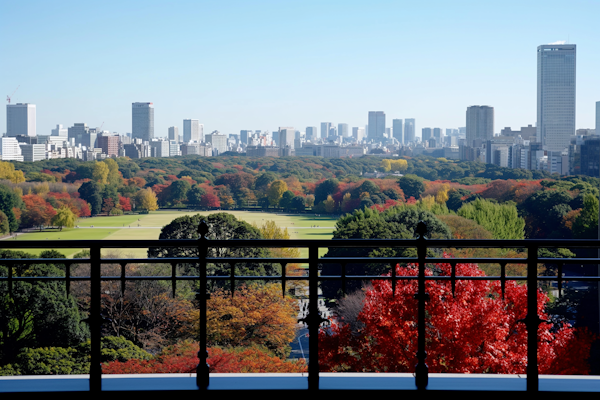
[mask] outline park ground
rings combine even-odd
[[[76,223],[77,227],[73,228],[53,229],[48,229],[20,234],[12,238],[6,238],[7,241],[36,240],[153,240],[158,239],[162,228],[174,219],[184,215],[192,215],[199,214],[206,215],[220,211],[203,212],[189,211],[155,211],[148,214],[131,214],[119,216],[100,216],[88,218],[80,218]],[[275,222],[281,228],[287,228],[292,239],[331,239],[335,228],[336,217],[311,214],[295,214],[273,213],[254,211],[225,211],[251,224],[255,223],[259,226],[270,220]],[[126,249],[121,256],[141,258],[146,258],[147,249]],[[83,249],[56,249],[68,257],[72,257]],[[44,249],[31,249],[23,251],[38,255]],[[8,243],[2,243],[4,248],[9,249]]]

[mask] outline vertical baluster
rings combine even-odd
[[[309,334],[309,348],[308,387],[310,391],[319,391],[319,370],[318,347],[318,334],[321,321],[318,309],[318,246],[312,245],[309,249],[309,307],[307,319]]]
[[[537,293],[538,295],[537,279],[538,247],[535,245],[528,245],[527,292],[527,314],[526,318],[527,334],[527,392],[537,392],[539,388],[538,363],[537,354],[538,356],[538,345],[537,341],[538,335],[538,328],[540,321],[537,310]]]
[[[199,303],[199,319],[200,339],[198,356],[199,362],[197,369],[197,386],[201,389],[206,389],[209,385],[209,367],[207,363],[208,354],[207,353],[207,331],[206,333],[207,324],[207,266],[208,240],[206,236],[208,233],[208,226],[205,221],[202,221],[197,229],[200,236],[198,240],[198,248],[200,284],[198,290],[197,299]]]
[[[95,245],[90,248],[90,264],[91,268],[90,275],[90,298],[91,302],[89,319],[91,336],[90,385],[90,391],[95,392],[102,391],[101,349],[101,297],[101,252],[100,245]]]
[[[425,323],[425,304],[428,296],[425,290],[425,262],[427,250],[425,235],[427,231],[426,225],[423,221],[419,221],[416,231],[418,236],[417,239],[418,265],[419,272],[418,279],[418,291],[415,296],[418,300],[418,342],[416,374],[415,381],[416,385],[419,390],[426,390],[428,383],[428,367],[426,363],[425,334],[426,336]]]

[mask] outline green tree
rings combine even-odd
[[[593,194],[586,194],[584,197],[584,205],[582,211],[576,219],[573,225],[573,234],[575,238],[582,239],[598,239],[598,225],[599,205],[599,201]]]
[[[292,202],[295,196],[294,195],[290,190],[286,190],[288,191],[284,192],[279,203],[280,207],[281,207],[286,210],[288,210],[292,208]]]
[[[177,180],[170,185],[168,189],[169,191],[169,197],[168,195],[169,201],[173,204],[177,204],[181,203],[187,199],[187,192],[192,188],[189,182],[185,180]]]
[[[16,231],[19,227],[17,220],[14,213],[13,208],[21,208],[23,203],[20,196],[8,187],[4,185],[0,185],[0,211],[4,212],[8,220],[9,228],[12,232]]]
[[[54,346],[67,347],[81,342],[86,339],[89,334],[89,329],[83,322],[74,298],[66,295],[64,284],[56,281],[44,281],[33,284],[26,282],[14,282],[10,293],[7,285],[0,286],[0,360],[4,363],[12,363],[21,349],[27,347],[33,348]],[[13,276],[64,276],[63,267],[52,264],[36,264],[28,265],[13,265]],[[0,254],[0,258],[36,258],[32,254],[3,250]],[[55,251],[45,251],[40,254],[40,258],[65,258],[62,254]],[[7,276],[7,267],[0,264],[0,274]]]
[[[335,178],[331,178],[324,181],[318,185],[315,189],[315,204],[319,204],[326,200],[327,196],[335,194],[338,189],[339,185],[339,181]]]
[[[346,214],[337,221],[333,239],[411,239],[415,237],[415,230],[419,221],[424,221],[428,228],[427,238],[451,238],[451,232],[448,226],[427,210],[419,209],[415,206],[397,206],[380,213],[371,209],[357,210],[351,214]],[[416,257],[416,249],[396,248],[335,248],[331,247],[328,251],[323,262],[322,276],[331,275],[340,275],[341,271],[339,264],[326,264],[326,257]],[[389,272],[389,265],[378,263],[366,264],[346,264],[346,275],[380,275]],[[342,296],[340,282],[329,280],[323,280],[321,286],[325,297],[333,299]],[[351,293],[361,288],[362,282],[353,280],[346,283],[346,293]]]
[[[478,199],[470,203],[463,205],[458,211],[458,215],[475,221],[493,234],[495,239],[524,239],[524,233],[525,221],[518,216],[517,210],[515,205],[510,203],[502,204],[498,204],[482,199]]]
[[[61,231],[63,227],[73,228],[75,226],[75,222],[77,218],[70,208],[66,206],[61,206],[57,211],[57,213],[52,220],[52,224],[59,227]]]
[[[399,179],[398,182],[400,187],[403,191],[406,198],[413,197],[416,199],[419,199],[421,195],[425,190],[425,186],[422,178],[419,177],[419,176],[407,174]]]
[[[208,240],[253,239],[263,239],[261,232],[256,228],[245,222],[237,219],[233,215],[226,213],[217,213],[206,216],[198,214],[194,216],[184,216],[176,219],[162,228],[159,239],[198,239],[198,227],[201,221],[205,220],[209,228],[207,236]],[[281,273],[281,266],[277,264],[260,264],[249,260],[258,257],[268,257],[269,252],[263,248],[209,247],[207,257],[236,257],[249,259],[246,264],[235,264],[235,274],[257,276],[276,275]],[[198,257],[198,248],[195,246],[190,248],[175,247],[163,248],[151,248],[148,252],[149,258],[166,257]],[[207,267],[209,275],[230,275],[231,269],[230,264],[209,264]],[[196,263],[183,266],[184,271],[197,274]],[[228,284],[216,283],[220,286],[228,286]]]
[[[91,212],[92,215],[96,215],[101,212],[102,202],[102,195],[101,197],[102,187],[96,182],[91,181],[89,182],[84,182],[77,191],[80,193],[80,198],[84,200],[90,204]]]

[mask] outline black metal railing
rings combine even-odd
[[[0,249],[55,249],[66,248],[89,249],[90,259],[1,259],[0,265],[7,266],[7,276],[0,277],[0,283],[7,284],[9,295],[15,282],[64,281],[68,292],[73,281],[90,281],[90,306],[91,356],[89,390],[102,391],[101,348],[101,285],[103,281],[119,281],[123,290],[127,281],[144,280],[170,281],[174,297],[178,281],[193,281],[198,283],[198,296],[200,311],[200,344],[197,384],[200,391],[210,387],[210,376],[207,361],[207,302],[209,281],[228,281],[233,291],[236,281],[260,280],[281,282],[283,295],[289,282],[308,281],[309,302],[308,313],[302,321],[308,325],[309,341],[308,390],[319,390],[319,329],[324,320],[318,310],[319,283],[330,280],[339,281],[344,289],[348,281],[389,279],[394,287],[400,279],[418,280],[418,320],[418,339],[417,364],[414,371],[416,388],[426,391],[428,384],[425,305],[427,301],[426,282],[431,280],[450,281],[454,291],[457,280],[499,280],[503,296],[507,281],[527,281],[527,316],[524,321],[527,331],[527,390],[534,392],[539,389],[538,352],[538,326],[542,322],[538,315],[538,283],[556,281],[560,295],[565,281],[599,282],[599,276],[563,276],[564,265],[599,264],[600,258],[538,258],[538,250],[548,248],[575,248],[600,249],[600,240],[426,240],[426,226],[422,223],[417,226],[417,239],[279,240],[211,240],[207,238],[208,228],[203,222],[199,227],[199,239],[126,241],[100,240],[65,241],[0,241]],[[208,257],[210,248],[300,248],[308,250],[308,256],[300,258],[252,258],[251,263],[280,264],[282,273],[276,276],[235,276],[235,265],[250,263],[248,258],[230,258]],[[455,258],[427,257],[428,250],[451,248],[502,248],[523,249],[527,256],[522,258]],[[102,249],[151,248],[192,248],[198,250],[198,257],[181,257],[148,259],[140,258],[102,258]],[[333,257],[319,258],[319,248],[416,248],[417,257]],[[346,265],[359,263],[365,264],[380,263],[394,265],[401,263],[418,264],[418,276],[397,276],[393,267],[389,276],[373,275],[346,275]],[[64,264],[66,276],[48,277],[14,276],[12,265],[43,264],[43,263]],[[172,274],[161,276],[130,276],[125,273],[127,264],[151,262],[170,265]],[[458,263],[500,264],[499,276],[456,276],[455,269]],[[452,268],[452,276],[425,276],[426,264],[449,263]],[[308,276],[288,276],[285,269],[287,264],[303,264],[308,266]],[[207,264],[229,264],[230,275],[207,275]],[[527,276],[506,276],[507,264],[526,264]],[[537,276],[537,267],[541,262],[556,265],[556,276]],[[102,276],[101,271],[102,264],[120,264],[121,272],[120,276]],[[90,264],[90,276],[73,276],[70,271],[73,264]],[[182,264],[197,264],[198,275],[177,275],[177,267]],[[324,275],[319,272],[324,263],[341,265],[340,275]]]

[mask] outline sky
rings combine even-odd
[[[237,133],[242,129],[275,131],[280,125],[303,131],[322,122],[348,123],[350,127],[367,125],[369,111],[385,111],[387,127],[395,119],[416,118],[417,135],[423,127],[457,128],[465,125],[467,106],[484,105],[494,106],[496,134],[504,127],[520,128],[536,122],[537,46],[558,41],[577,44],[577,128],[595,128],[595,102],[600,101],[600,31],[598,27],[600,0],[542,1],[391,1],[263,0],[230,1],[26,1],[0,0],[0,89],[4,99],[18,88],[10,103],[37,104],[37,134],[48,134],[58,124],[68,127],[78,122],[122,134],[131,131],[131,102],[153,102],[155,110],[155,137],[166,137],[169,126],[178,126],[181,134],[184,119],[198,119],[206,132]],[[6,111],[0,114],[0,133],[6,132]]]

